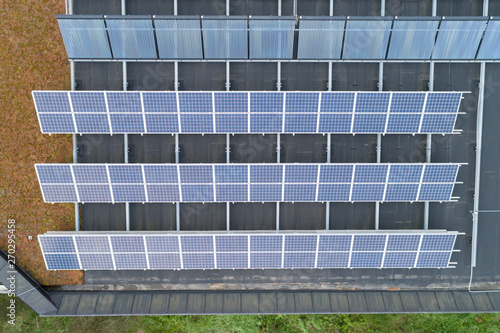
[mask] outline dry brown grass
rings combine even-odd
[[[42,135],[40,129],[31,95],[32,90],[66,90],[70,88],[69,64],[57,23],[54,15],[65,13],[64,0],[0,0],[0,124],[0,247],[5,250],[7,246],[6,232],[8,219],[16,219],[16,253],[17,263],[43,285],[79,284],[83,281],[83,273],[79,271],[63,271],[55,272],[47,271],[45,266],[36,236],[50,230],[74,230],[74,209],[72,204],[48,204],[43,202],[34,167],[34,163],[72,163],[72,141],[70,135]],[[28,235],[35,237],[32,241],[27,240]]]

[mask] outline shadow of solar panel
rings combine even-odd
[[[125,19],[119,16],[107,16],[106,21],[109,38],[114,59],[150,59],[157,58],[155,41],[152,22],[150,17],[146,17],[142,19],[128,17]]]
[[[68,57],[69,58],[98,59],[107,59],[111,58],[111,54],[103,18],[100,16],[95,16],[95,18],[77,19],[71,18],[61,18],[63,17],[58,15],[56,16]]]

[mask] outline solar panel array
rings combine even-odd
[[[45,202],[225,202],[348,202],[399,201],[411,202],[416,201],[450,201],[459,165],[449,164],[175,164],[37,164],[36,169]]]
[[[47,133],[227,133],[417,133],[435,133],[444,134],[453,132],[462,94],[458,92],[152,92],[34,91],[33,95],[42,132]]]
[[[295,17],[251,17],[231,16],[227,17],[213,16],[93,16],[57,15],[58,21],[68,55],[72,59],[293,59]],[[299,34],[297,59],[332,60],[477,60],[491,60],[500,59],[500,49],[498,41],[500,30],[498,18],[478,17],[352,17],[301,17],[298,21]]]
[[[145,234],[135,233],[118,233],[104,234],[96,232],[76,233],[63,232],[43,234],[38,236],[47,269],[52,270],[145,270],[173,269],[177,270],[204,269],[239,269],[346,268],[448,268],[457,233],[444,231],[418,232],[411,231],[392,233],[375,231],[371,232],[336,232],[320,231],[315,233],[257,232],[227,232],[198,234],[177,232],[158,232]]]

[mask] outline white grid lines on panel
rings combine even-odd
[[[417,265],[420,253],[422,242],[424,235],[422,235],[424,234],[420,235],[420,238],[417,252],[414,265],[415,269],[417,266]]]
[[[114,251],[112,246],[111,237],[109,235],[107,236],[109,247],[111,252],[111,256],[114,270],[116,271],[116,264],[114,255]]]
[[[213,186],[212,184],[213,190],[214,202],[217,202],[216,192],[216,188],[215,171],[215,167],[216,166],[212,165],[212,176]],[[179,179],[180,181],[180,178]]]
[[[74,187],[75,189],[76,195],[78,202],[81,202],[80,199],[79,191],[78,190],[76,181],[73,168],[73,165],[70,165],[70,170],[73,182]]]
[[[76,243],[75,236],[72,236],[73,244],[75,248],[76,254],[80,269],[83,269],[81,262],[80,255],[78,248]]]
[[[384,266],[385,259],[387,251],[388,240],[389,238],[389,234],[386,235],[386,236],[384,248],[383,253],[381,264],[380,268],[383,268]]]
[[[316,239],[316,243],[315,258],[314,268],[317,268],[318,264],[318,257],[319,247],[320,239],[320,235],[318,234]]]
[[[107,175],[109,188],[111,193],[112,203],[114,204],[115,201],[114,196],[112,185],[112,184],[110,176],[109,167],[106,163],[105,168],[106,166],[106,171]]]
[[[423,178],[425,173],[426,165],[427,164],[424,164],[421,173],[422,171],[419,183],[416,197],[415,201],[418,201],[419,199],[419,197],[422,185]]]
[[[353,133],[353,131],[355,115],[356,106],[358,93],[356,92],[354,97],[352,113],[351,125],[350,132]]]
[[[251,269],[250,268],[251,266],[250,255],[251,245],[250,236],[249,234],[247,237],[247,268]]]
[[[284,261],[285,245],[285,235],[282,235],[282,242],[281,259],[281,268],[284,268]]]
[[[251,109],[250,92],[248,92],[247,95],[247,132],[250,133],[251,131],[251,120],[250,113]]]
[[[351,237],[350,249],[348,263],[347,268],[351,268],[352,250],[353,252],[354,236],[355,236],[354,233]]]
[[[144,125],[144,132],[147,133],[148,133],[147,128],[146,116],[145,115],[145,110],[143,96],[143,92],[140,92],[140,97],[142,112],[143,121]]]
[[[179,164],[176,164],[177,174],[178,183],[179,193],[179,199],[181,203],[183,200],[182,190],[180,173],[179,168]]]
[[[425,95],[424,101],[422,109],[420,121],[419,126],[418,133],[421,133],[421,130],[423,122],[425,111],[429,94],[429,92],[428,91]]]
[[[351,181],[350,188],[349,201],[352,202],[352,196],[354,184],[354,178],[356,170],[356,165],[354,165],[352,170]]]
[[[316,129],[316,133],[319,133],[320,120],[321,104],[322,94],[320,91],[319,95],[318,104],[317,116]]]
[[[316,188],[315,199],[316,203],[318,200],[319,191],[320,175],[320,170],[321,166],[319,165],[318,164],[317,173]]]
[[[179,93],[180,92],[176,91],[176,98],[177,116],[179,129],[179,133],[182,133],[181,119],[180,114],[180,106],[179,97]]]
[[[181,269],[185,268],[184,267],[183,262],[183,253],[181,243],[180,235],[177,236],[177,237],[179,249],[180,261]]]
[[[217,251],[216,244],[215,235],[213,235],[212,238],[214,253],[213,251],[214,261],[214,268],[217,269]]]
[[[388,124],[389,120],[389,116],[391,108],[392,101],[393,95],[392,91],[390,94],[388,106],[387,111],[386,120],[384,129],[384,133],[387,133]]]
[[[286,100],[286,92],[284,92],[283,95],[283,99],[282,116],[282,129],[281,133],[285,133],[285,118]]]
[[[107,96],[107,92],[104,92],[104,97],[106,109],[106,112],[108,120],[109,127],[110,131],[110,135],[113,135],[113,130],[111,120],[109,108],[109,105]]]
[[[144,236],[142,237],[145,250],[146,260],[147,265],[147,269],[150,269],[150,265],[148,251],[146,239],[146,237]]]
[[[74,127],[75,133],[78,133],[77,125],[74,111],[73,104],[71,98],[70,92],[68,91],[67,93],[69,106],[70,106],[71,113]]]
[[[213,133],[216,133],[216,124],[215,107],[215,101],[214,92],[211,93],[212,103],[212,113],[213,129]]]
[[[387,170],[387,172],[385,182],[383,195],[382,202],[385,202],[386,195],[388,184],[390,172],[391,166],[391,164],[389,164]]]
[[[281,202],[284,202],[285,185],[285,166],[283,163],[282,168],[282,185],[281,183],[282,187],[281,198]],[[278,153],[280,152],[279,150]]]
[[[146,179],[145,174],[144,165],[141,165],[142,174],[143,180],[144,189],[145,193],[146,202],[149,202],[148,192],[146,183]]]
[[[251,188],[250,183],[250,165],[247,165],[247,200],[248,202],[252,201],[250,199],[250,186]]]

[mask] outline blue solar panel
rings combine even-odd
[[[422,184],[421,187],[419,196],[418,201],[445,201],[449,200],[452,194],[453,188],[453,184]]]
[[[451,252],[421,252],[418,258],[416,267],[423,268],[434,268],[447,267],[451,256]]]
[[[387,59],[430,59],[431,53],[434,46],[435,38],[439,24],[439,20],[430,20],[422,21],[399,19],[395,19],[393,25],[391,39]]]
[[[398,93],[394,92],[392,96],[390,111],[392,113],[421,113],[423,109],[425,101],[426,93]],[[432,93],[428,95],[428,100],[429,102],[429,97],[433,95]]]
[[[248,132],[248,118],[247,114],[215,114],[215,128],[217,133],[244,133]]]
[[[188,59],[203,58],[201,37],[200,22],[198,17],[194,17],[193,19],[162,19],[154,18],[155,30],[159,54],[159,57],[165,59]]]
[[[294,202],[299,201],[303,201],[307,202],[316,201],[316,184],[285,184],[284,189],[284,201],[289,201]]]
[[[250,132],[257,133],[278,133],[282,132],[282,126],[283,128],[282,122],[283,116],[280,114],[252,114],[250,120]]]
[[[152,22],[150,18],[146,19],[112,19],[108,17],[106,21],[109,38],[114,58],[123,59],[148,59],[157,58],[155,40],[153,30]]]
[[[77,130],[76,133],[111,133],[111,129],[109,125],[109,122],[107,114],[92,114],[76,113],[75,116],[76,126]]]
[[[109,112],[114,113],[141,113],[142,109],[140,93],[138,92],[106,92],[108,104]]]
[[[355,235],[354,238],[352,248],[353,251],[384,251],[386,240],[386,235]]]
[[[286,114],[285,117],[285,121],[284,132],[291,133],[316,133],[318,114]]]
[[[75,113],[105,113],[107,112],[105,99],[104,92],[79,92],[72,91],[70,94],[72,106]]]
[[[178,120],[178,116],[174,114],[175,115],[163,114],[146,114],[145,116],[146,124],[146,128],[148,133],[178,133],[180,132]]]
[[[214,97],[215,113],[248,113],[248,93],[244,92],[230,92],[232,93],[215,92]]]
[[[197,235],[199,236],[181,236],[180,241],[181,239],[181,248],[183,252],[214,252],[213,241],[213,236],[203,236]]]
[[[177,113],[177,100],[176,93],[172,92],[142,92],[144,108],[144,112],[161,113]]]
[[[477,55],[477,59],[500,59],[500,43],[498,42],[500,39],[500,20],[493,20],[489,19],[486,30]]]
[[[278,113],[281,115],[283,112],[283,94],[278,92],[252,92],[250,95],[250,111],[253,113]]]
[[[330,252],[319,252],[318,257],[317,268],[344,268],[348,267],[350,253],[348,252],[328,253]]]
[[[186,202],[212,202],[215,200],[214,195],[214,190],[213,185],[181,185],[182,196],[182,200]]]
[[[149,253],[148,256],[150,267],[150,269],[181,269],[180,255],[176,253]]]
[[[142,115],[136,114],[110,114],[111,126],[114,133],[144,133],[145,129],[144,128],[143,119]]]
[[[455,237],[452,235],[423,235],[422,242],[420,250],[423,251],[452,251],[455,240]]]
[[[42,114],[44,113],[38,115],[40,122],[42,132],[45,133],[55,134],[59,133],[63,134],[64,133],[77,132],[73,119],[72,114],[64,114],[60,113],[56,114]],[[77,128],[79,131],[80,129],[78,126]]]
[[[273,184],[250,184],[250,201],[261,202],[277,202],[282,201],[282,184],[277,185]]]
[[[317,173],[318,175],[318,166],[314,165],[285,165],[285,183],[316,183],[318,178]]]
[[[384,201],[417,201],[418,194],[419,184],[388,184],[386,190]]]
[[[238,20],[232,19],[203,19],[202,22],[203,30],[204,56],[208,59],[244,59],[248,58],[248,45],[247,22],[246,17]]]
[[[474,20],[449,20],[451,21],[442,20],[437,37],[432,56],[432,59],[474,59],[482,36],[486,26],[486,20],[472,21]]]
[[[352,114],[320,114],[320,117],[318,131],[320,133],[351,133]]]
[[[144,183],[144,177],[143,179],[142,169],[140,165],[109,165],[108,167],[109,171],[110,179],[112,183],[125,184],[137,184]]]
[[[212,93],[199,92],[195,93],[189,92],[180,92],[179,95],[179,104],[180,112],[207,113],[213,113],[212,97]]]
[[[216,183],[247,183],[248,179],[248,171],[247,173],[248,167],[245,165],[217,165],[214,167],[215,175],[215,179]]]
[[[248,253],[217,253],[217,268],[222,269],[229,269],[248,268]]]
[[[447,267],[457,233],[440,232],[428,233],[401,232],[397,234],[386,233],[375,231],[363,234],[325,231],[327,232],[281,233],[268,232],[258,233],[218,232],[211,234],[196,234],[168,232],[157,234],[115,234],[110,236],[100,233],[89,233],[81,234],[67,233],[38,235],[45,260],[50,269],[68,269],[113,270],[115,265],[117,270],[172,269],[236,269],[261,268],[382,268],[413,268],[418,255],[417,267]],[[73,247],[76,242],[78,251]],[[351,246],[353,235],[355,240]]]
[[[213,183],[214,177],[212,167],[211,165],[179,165],[179,169],[180,179],[181,183],[186,184],[209,183]]]
[[[385,114],[357,114],[354,116],[353,131],[355,133],[381,133],[385,132],[385,127],[387,115]]]
[[[455,113],[458,109],[461,99],[461,93],[438,92],[436,93],[429,93],[426,104],[425,111],[427,113]]]
[[[76,270],[80,269],[80,267],[77,256],[76,254],[45,254],[45,260],[48,270],[59,270],[63,269]]]
[[[385,59],[392,22],[391,20],[378,20],[374,19],[366,20],[347,20],[344,46],[342,59]]]
[[[245,183],[245,185],[216,185],[216,200],[222,202],[238,202],[247,201],[248,197],[248,187]]]
[[[110,253],[112,252],[109,244],[109,240],[107,236],[97,236],[93,235],[91,236],[81,236],[75,237],[75,241],[79,252],[89,252],[87,253],[95,252],[99,252]],[[46,252],[52,252],[51,250]]]
[[[365,165],[359,164],[355,166],[354,183],[385,183],[386,181],[388,169],[388,165]]]
[[[143,185],[112,185],[114,200],[116,202],[147,202],[146,197],[145,190]]]
[[[45,202],[78,202],[78,198],[75,190],[74,185],[41,185],[41,187]]]
[[[344,31],[345,19],[332,19],[310,20],[302,18],[300,21],[297,59],[340,59]]]
[[[417,254],[417,252],[387,252],[384,259],[383,268],[410,268],[414,266]],[[445,265],[441,267],[446,267]]]
[[[210,133],[214,131],[213,122],[213,116],[210,114],[181,114],[180,117],[181,124],[180,127],[182,133]]]
[[[250,268],[281,268],[282,253],[250,253]]]
[[[80,202],[112,202],[112,197],[109,185],[77,185],[79,196]],[[75,196],[76,199],[76,193]]]
[[[290,113],[318,113],[319,93],[315,92],[287,92],[286,95],[285,108],[285,112]]]
[[[424,175],[422,181],[425,183],[439,183],[437,182],[446,183],[451,183],[455,181],[455,180],[459,165],[453,164],[445,165],[447,164],[431,165],[425,165]]]
[[[382,266],[382,262],[383,254],[382,252],[352,252],[351,258],[350,267],[355,268],[378,268]]]
[[[177,166],[173,165],[144,165],[144,172],[146,183],[170,183],[174,184],[178,183]]]
[[[283,169],[284,169],[283,165],[250,165],[250,183],[283,183]]]
[[[391,93],[375,93],[361,92],[357,94],[357,95],[355,112],[360,113],[387,113],[389,106],[390,97]]]
[[[315,263],[316,253],[300,253],[290,252],[288,253],[284,253],[283,268],[315,268]]]
[[[295,23],[295,19],[276,19],[276,18],[264,20],[255,19],[251,18],[249,22],[250,34],[250,59],[283,59],[292,58],[293,54],[293,43]]]
[[[73,184],[73,178],[71,172],[71,165],[36,165],[36,168],[40,182],[47,184]]]
[[[390,114],[388,120],[386,133],[418,133],[419,131],[420,122],[422,115],[416,114],[412,115],[406,114]]]
[[[179,189],[179,185],[147,185],[148,201],[151,202],[177,202],[182,201],[180,196]]]
[[[389,173],[388,183],[395,183],[418,182],[420,181],[423,168],[423,165],[402,165],[392,164]]]
[[[320,184],[318,190],[318,196],[317,201],[327,201],[325,202],[334,201],[349,201],[351,185],[349,184]]]
[[[322,92],[321,100],[321,104],[320,113],[353,113],[354,102],[356,94],[352,92]]]
[[[60,29],[68,57],[69,58],[98,59],[111,58],[111,54],[103,18],[101,17],[93,19],[66,19],[59,17],[57,17]]]
[[[69,100],[67,92],[36,91],[34,91],[33,94],[34,102],[38,113],[45,113],[49,112],[54,113],[71,113],[71,109]]]
[[[420,132],[423,133],[449,133],[453,132],[453,130],[456,118],[456,114],[445,114],[447,115],[439,114],[424,114],[422,124]]]
[[[109,180],[108,179],[107,170],[105,165],[94,165],[76,164],[72,166],[74,176],[77,183],[108,184]]]

